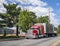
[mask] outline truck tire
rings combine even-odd
[[[53,34],[56,36],[57,36],[57,34]]]
[[[28,39],[30,38],[25,38]]]
[[[36,35],[36,39],[39,39],[39,35]]]
[[[54,37],[58,35],[54,33],[53,35],[52,33],[52,37]]]
[[[55,37],[55,34],[52,34],[52,37]]]
[[[50,36],[48,34],[44,37],[48,38]]]

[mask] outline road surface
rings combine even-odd
[[[35,39],[27,39],[21,40],[9,41],[2,41],[0,42],[0,46],[52,46],[52,43],[53,45],[56,41],[60,40],[60,37],[49,37],[51,38],[47,38]],[[59,44],[58,46],[60,46]]]
[[[60,43],[57,45],[55,46],[60,46]]]

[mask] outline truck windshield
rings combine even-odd
[[[30,29],[35,29],[39,30],[39,28],[32,28]]]

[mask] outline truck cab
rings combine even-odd
[[[27,38],[36,38],[43,37],[42,33],[43,35],[44,33],[44,29],[43,25],[34,25],[30,28],[32,29],[27,30],[26,37]]]

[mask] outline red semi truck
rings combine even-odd
[[[54,31],[54,26],[50,24],[42,23],[38,23],[34,24],[31,28],[32,29],[27,30],[26,37],[27,38],[37,38],[44,37],[57,36],[57,34],[55,30]]]

